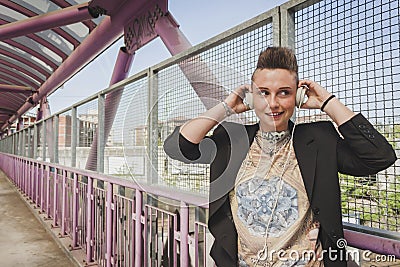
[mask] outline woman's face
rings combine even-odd
[[[295,106],[295,99],[297,87],[296,76],[293,72],[285,69],[262,69],[256,71],[253,76],[252,90],[254,101],[254,109],[257,116],[260,120],[260,126],[263,131],[282,131],[288,129],[288,122],[294,112]]]

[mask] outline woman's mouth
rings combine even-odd
[[[266,113],[266,115],[273,118],[273,119],[277,119],[281,117],[280,116],[285,112],[269,112],[271,113]]]

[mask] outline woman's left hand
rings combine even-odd
[[[320,109],[325,100],[329,98],[332,94],[330,93],[323,87],[317,83],[313,81],[309,80],[300,80],[298,86],[299,87],[304,86],[308,87],[306,94],[308,98],[306,102],[301,106],[301,108],[312,109]]]

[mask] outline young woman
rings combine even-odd
[[[176,129],[165,141],[164,148],[169,157],[188,163],[210,163],[209,229],[215,238],[211,254],[217,266],[347,266],[345,248],[338,243],[343,237],[343,233],[338,172],[358,176],[375,174],[393,164],[396,159],[394,151],[384,137],[360,114],[356,114],[320,85],[310,80],[299,80],[296,57],[290,49],[279,47],[269,47],[260,54],[257,65],[252,77],[252,84],[239,87],[222,102]],[[305,109],[320,109],[330,117],[338,127],[341,137],[332,123],[327,121],[294,125],[290,120],[296,108],[296,93],[302,85],[306,87],[307,102],[297,104]],[[260,122],[251,126],[222,121],[229,115],[249,111],[249,106],[243,99],[247,90],[251,92],[255,111]],[[211,136],[205,136],[218,124]]]

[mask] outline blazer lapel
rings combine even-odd
[[[301,126],[296,126],[294,136],[294,148],[296,156],[302,176],[304,184],[310,203],[311,203],[313,194],[314,178],[315,180],[316,163],[318,151],[315,141],[314,137],[308,134],[301,130]]]

